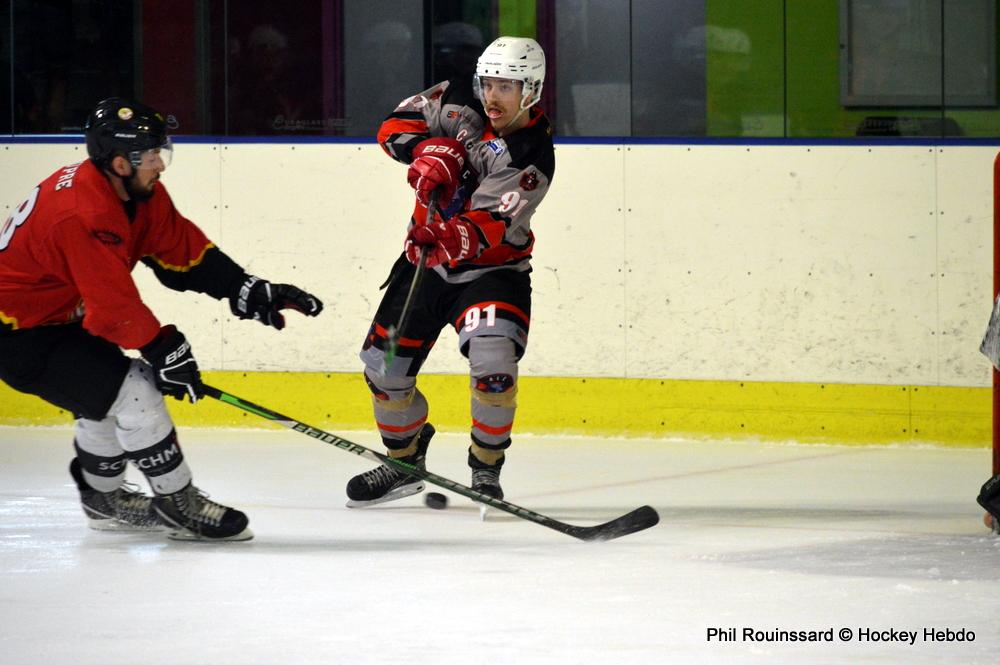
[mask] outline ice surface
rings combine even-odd
[[[974,497],[989,471],[988,450],[803,445],[714,441],[669,441],[518,437],[502,474],[508,500],[566,522],[594,525],[648,502],[661,512],[660,526],[606,543],[586,543],[494,510],[480,523],[477,506],[454,494],[446,511],[424,508],[421,495],[365,510],[345,509],[344,485],[350,476],[368,468],[367,461],[288,430],[181,430],[180,438],[199,485],[215,499],[247,511],[257,538],[247,543],[178,543],[154,534],[117,534],[87,530],[68,472],[72,437],[71,429],[0,428],[0,664],[267,664],[566,663],[571,665],[653,663],[995,663],[1000,642],[1000,605],[995,585],[1000,576],[1000,542],[984,529]],[[430,448],[429,468],[467,484],[465,435],[439,434]],[[744,627],[763,631],[834,630],[834,643],[750,642],[741,639]],[[858,642],[857,633],[864,630],[918,631],[916,643]],[[924,628],[975,631],[974,642],[925,642]],[[737,628],[737,641],[708,640],[709,628]],[[341,433],[375,448],[374,433]],[[836,638],[843,627],[855,633],[848,643]]]

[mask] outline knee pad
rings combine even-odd
[[[191,474],[179,446],[173,424],[165,405],[162,394],[157,389],[152,377],[152,371],[144,362],[133,360],[118,395],[109,412],[108,418],[114,420],[116,437],[126,456],[146,476],[155,492],[159,494],[173,493],[185,487],[191,480]]]
[[[381,375],[367,366],[364,371],[364,378],[373,396],[373,401],[379,408],[391,410],[405,409],[411,406],[416,394],[416,378],[403,376],[398,377]]]
[[[375,420],[384,444],[391,451],[409,451],[415,444],[417,436],[427,419],[428,407],[425,397],[416,387],[416,377],[384,376],[366,367],[365,379],[373,395],[372,401]]]
[[[506,337],[490,336],[479,336],[471,339],[469,343],[469,359],[472,395],[475,400],[486,405],[513,408],[516,404],[518,368],[517,361],[517,350],[514,341]]]
[[[165,439],[174,428],[172,421],[164,403],[163,396],[156,387],[149,366],[141,361],[133,359],[116,399],[107,416],[115,421],[116,427],[116,436],[123,449],[127,451],[134,451],[146,448],[153,443]]]

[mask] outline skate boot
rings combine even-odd
[[[468,463],[472,470],[472,489],[477,492],[488,495],[493,498],[502,500],[505,497],[499,480],[500,472],[504,462],[504,458],[494,465],[487,465],[474,456],[470,450],[468,459]]]
[[[209,500],[205,493],[189,483],[186,487],[172,494],[157,496],[153,501],[153,508],[170,530],[169,537],[178,540],[224,541],[239,541],[250,540],[254,535],[248,527],[248,518],[244,513]]]
[[[348,483],[346,489],[349,500],[346,505],[350,508],[364,507],[403,498],[423,491],[424,485],[422,480],[387,465],[383,464],[373,469],[353,477]],[[417,451],[411,455],[399,459],[421,469],[425,469],[425,457],[429,443],[435,432],[434,427],[427,422],[417,434]]]
[[[152,498],[141,492],[138,487],[128,482],[110,492],[102,492],[91,487],[84,478],[78,457],[71,461],[69,469],[79,491],[82,508],[92,529],[104,531],[135,532],[154,532],[164,530],[164,526],[152,508]]]
[[[1000,534],[1000,474],[996,474],[982,486],[977,502],[988,512],[984,517],[984,523],[995,533]]]

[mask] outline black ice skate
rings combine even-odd
[[[254,535],[248,527],[248,518],[244,513],[209,500],[203,492],[189,483],[186,487],[175,493],[156,497],[153,501],[153,508],[170,530],[169,537],[178,540],[228,541],[242,541],[251,539]]]
[[[487,465],[473,455],[470,448],[468,459],[468,463],[472,470],[472,479],[471,488],[475,491],[499,500],[505,497],[499,480],[500,472],[504,461],[503,457],[496,465]],[[480,519],[485,521],[489,508],[489,504],[479,503]]]
[[[492,498],[503,500],[504,494],[499,479],[500,471],[499,467],[495,468],[473,469],[472,474],[472,489],[477,492],[488,495]]]
[[[423,491],[425,486],[422,480],[384,464],[371,470],[353,477],[347,484],[346,492],[349,499],[346,505],[350,508],[364,507],[403,498]],[[425,468],[426,451],[436,429],[427,422],[417,434],[417,451],[411,455],[400,459],[421,469]]]
[[[163,524],[152,508],[152,498],[141,492],[137,486],[127,483],[110,492],[101,492],[91,487],[84,478],[79,460],[75,457],[71,462],[69,470],[79,490],[82,508],[92,529],[104,531],[135,532],[153,532],[165,530]]]
[[[501,469],[505,460],[501,458],[495,465],[488,465],[478,459],[472,452],[470,447],[468,458],[468,464],[472,470],[472,489],[494,498],[502,500],[504,495],[499,479]]]
[[[989,513],[983,518],[986,525],[992,529],[994,533],[1000,534],[1000,474],[996,474],[982,486],[977,502]]]

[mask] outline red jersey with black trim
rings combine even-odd
[[[43,181],[0,227],[0,325],[7,331],[82,320],[83,328],[124,348],[136,349],[150,342],[160,329],[160,323],[141,298],[130,272],[144,258],[154,263],[154,269],[183,273],[202,262],[207,252],[214,247],[201,230],[176,210],[166,189],[159,181],[150,200],[135,203],[133,220],[107,178],[91,161],[65,166]],[[226,278],[233,277],[233,269],[228,269]]]
[[[456,215],[475,226],[483,249],[478,256],[453,267],[445,263],[434,268],[442,278],[451,283],[466,283],[488,271],[499,269],[530,270],[530,259],[534,241],[530,220],[547,192],[554,176],[555,160],[550,126],[545,114],[536,107],[528,108],[529,120],[526,126],[502,138],[496,136],[479,100],[474,96],[470,80],[454,80],[444,82],[405,100],[381,124],[377,139],[384,151],[395,160],[409,165],[416,145],[428,137],[448,136],[464,144],[468,152],[467,167],[452,202],[441,211],[441,217],[446,220]],[[426,209],[417,202],[410,223],[425,223]]]

